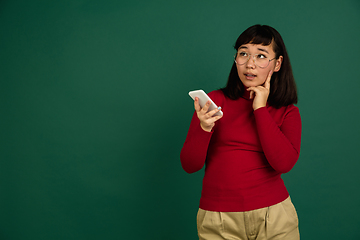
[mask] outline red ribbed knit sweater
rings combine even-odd
[[[216,104],[221,107],[224,114],[222,118],[216,122],[212,132],[206,132],[201,129],[199,120],[194,112],[187,136],[180,155],[181,163],[184,170],[189,173],[199,171],[205,164],[205,172],[199,208],[210,211],[235,212],[248,211],[274,205],[286,199],[289,195],[280,174],[290,171],[297,161],[300,153],[301,131],[301,120],[298,107],[291,105],[277,109],[270,106],[260,108],[254,111],[247,91],[242,98],[231,100],[218,90],[208,94]]]

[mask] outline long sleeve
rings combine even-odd
[[[207,132],[202,129],[200,125],[200,121],[197,116],[196,112],[194,112],[187,135],[187,136],[180,154],[180,158],[183,169],[188,173],[193,173],[198,171],[202,169],[205,163],[207,156],[209,144],[214,132],[217,128],[217,124],[216,122],[212,132]],[[218,106],[222,106],[223,102],[225,98],[221,91],[213,91],[207,94]]]
[[[207,132],[200,128],[200,122],[197,116],[196,111],[192,118],[187,136],[184,144],[180,154],[181,163],[184,170],[188,173],[193,173],[202,169],[205,163],[208,147],[212,134],[212,132]]]
[[[286,199],[289,195],[280,174],[290,171],[297,161],[299,157],[301,137],[301,120],[298,108],[293,105],[276,108],[269,106],[253,110],[253,101],[246,95],[238,99],[234,100],[225,97],[220,89],[209,94],[216,104],[222,107],[224,115],[220,120],[216,122],[212,132],[206,132],[201,129],[199,120],[194,113],[185,142],[180,154],[181,163],[184,170],[189,173],[197,172],[206,165],[202,187],[200,203],[200,208],[210,211],[229,212],[248,211],[274,205]]]
[[[294,106],[291,106],[285,115],[280,126],[274,121],[271,115],[266,107],[260,108],[254,111],[259,138],[262,147],[267,160],[274,170],[281,173],[285,173],[291,170],[299,158],[301,141],[301,120],[298,108]]]

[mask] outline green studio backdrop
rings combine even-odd
[[[202,89],[208,92],[224,86],[233,61],[234,51],[232,47],[239,34],[248,27],[257,23],[271,25],[281,33],[287,46],[299,92],[299,104],[303,125],[302,150],[300,158],[293,170],[283,176],[299,215],[302,239],[360,239],[359,220],[360,209],[359,176],[359,107],[360,1],[244,1],[234,0],[164,1],[98,1],[92,0],[50,1],[0,0],[0,119],[1,123],[0,162],[0,240],[47,239],[197,239],[196,220],[203,171],[189,175],[182,170],[179,157],[193,111],[193,103],[187,95],[189,90]]]

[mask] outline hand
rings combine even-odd
[[[221,108],[219,109],[215,109],[209,112],[208,111],[209,107],[211,103],[210,101],[207,102],[203,108],[201,108],[199,102],[199,100],[196,96],[194,103],[195,110],[200,121],[200,125],[203,130],[208,132],[212,132],[211,131],[214,126],[216,121],[220,119],[223,116],[214,116],[215,113],[219,112]]]
[[[254,97],[253,104],[253,109],[256,110],[259,108],[264,107],[265,107],[267,102],[270,91],[270,84],[271,78],[273,71],[270,71],[264,84],[259,86],[254,87],[250,87],[246,90],[249,91],[250,91],[250,99],[253,99]]]

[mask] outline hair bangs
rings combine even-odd
[[[256,25],[246,30],[240,35],[235,44],[234,48],[235,48],[236,51],[241,45],[250,43],[253,44],[260,44],[266,46],[270,45],[273,41],[274,37],[270,31],[266,28],[260,25]]]

